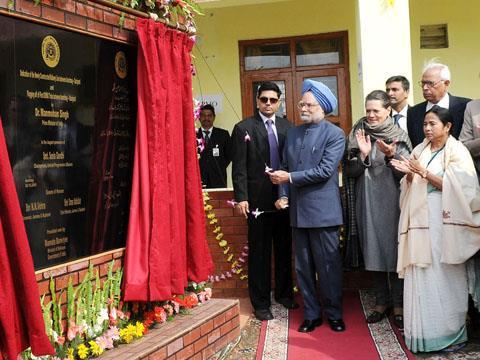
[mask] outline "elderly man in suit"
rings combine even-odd
[[[259,88],[257,98],[258,111],[254,117],[247,118],[236,124],[232,133],[232,145],[233,149],[232,166],[232,173],[235,197],[238,211],[248,219],[248,244],[249,248],[248,267],[248,280],[249,294],[256,318],[260,320],[272,320],[273,316],[270,310],[271,274],[271,262],[272,244],[274,252],[275,286],[274,294],[276,301],[289,309],[299,308],[293,299],[293,288],[291,258],[291,230],[288,219],[288,212],[284,210],[276,211],[275,204],[278,194],[278,186],[272,184],[265,172],[269,169],[278,169],[281,163],[281,156],[287,130],[292,126],[288,120],[274,115],[279,108],[281,91],[275,83],[265,82]]]
[[[215,110],[212,105],[206,104],[201,107],[200,112],[200,119],[201,127],[197,132],[197,138],[203,139],[204,145],[203,149],[200,153],[199,163],[200,167],[203,186],[207,188],[227,188],[227,175],[226,170],[231,160],[230,140],[230,136],[227,130],[213,126],[215,119]]]
[[[425,101],[410,108],[407,113],[407,122],[408,134],[414,148],[424,140],[423,124],[425,113],[431,109],[435,105],[448,109],[452,115],[453,119],[452,135],[458,139],[462,127],[465,108],[470,99],[461,97],[454,96],[448,93],[448,88],[450,84],[451,75],[448,66],[437,62],[429,62],[424,68],[421,82],[420,83]]]
[[[302,332],[310,332],[322,324],[322,312],[324,312],[333,331],[345,331],[345,325],[342,318],[342,269],[339,248],[339,227],[343,222],[338,177],[338,167],[344,152],[345,138],[343,131],[325,119],[325,114],[331,113],[337,105],[337,100],[328,87],[317,81],[305,80],[303,87],[303,96],[298,106],[303,124],[289,130],[284,150],[282,170],[271,172],[270,177],[273,184],[283,184],[280,189],[279,198],[276,203],[277,208],[283,208],[290,205],[290,220],[292,225],[295,248],[295,265],[298,283],[305,304],[304,319],[298,330]],[[321,305],[316,295],[316,273],[318,274],[321,293],[323,300]]]

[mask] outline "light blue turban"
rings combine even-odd
[[[337,100],[333,93],[327,86],[320,82],[308,79],[303,82],[302,92],[302,96],[306,92],[310,91],[318,102],[326,114],[332,113],[337,106]]]

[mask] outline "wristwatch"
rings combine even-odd
[[[427,176],[428,172],[428,170],[425,170],[424,172],[420,174],[423,179],[424,177],[424,180]]]

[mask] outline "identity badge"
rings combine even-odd
[[[217,144],[217,147],[213,148],[212,150],[212,154],[214,157],[218,157],[220,156],[220,152]]]

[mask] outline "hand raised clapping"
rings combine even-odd
[[[401,160],[393,159],[389,163],[397,170],[406,174],[411,174],[415,173],[417,174],[421,174],[425,172],[425,168],[421,165],[418,159],[417,159],[414,154],[410,159],[408,159],[403,156],[401,156]]]
[[[355,134],[361,155],[362,160],[366,160],[364,159],[370,154],[372,147],[371,140],[369,135],[365,135],[365,131],[362,129],[358,129]]]
[[[397,140],[395,140],[390,144],[388,144],[384,141],[379,139],[376,143],[377,143],[377,145],[378,149],[388,157],[390,158],[394,157],[394,156],[396,152],[396,146]]]

